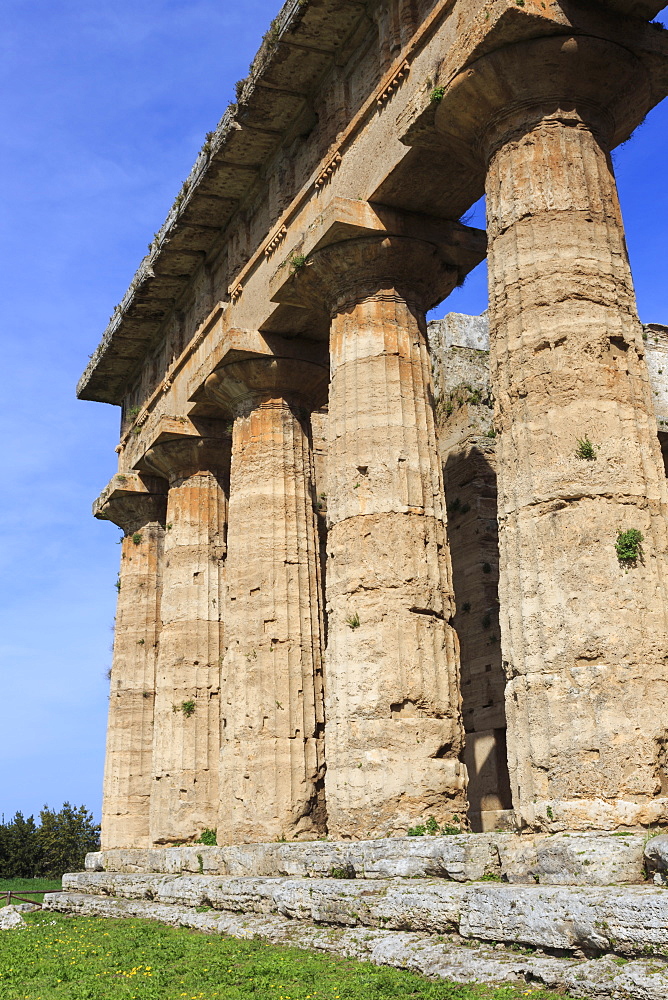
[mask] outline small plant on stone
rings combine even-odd
[[[497,435],[497,431],[493,428],[492,428],[488,431],[487,431],[485,436],[489,438],[494,439]]]
[[[546,813],[548,820],[553,821],[554,819],[554,813],[551,807],[551,806],[548,805],[546,809]]]
[[[643,534],[637,529],[634,528],[619,532],[615,545],[616,553],[620,564],[627,566],[634,564],[642,553]]]
[[[141,533],[137,532],[130,537],[132,537],[132,541],[136,546],[140,545],[143,539]]]
[[[453,815],[451,823],[442,824],[440,832],[442,836],[450,836],[462,834],[461,826],[459,824],[459,818],[457,815]]]
[[[128,416],[132,417],[133,418],[137,416],[140,412],[142,407],[138,406],[134,406],[128,409]]]
[[[294,274],[294,273],[302,268],[306,265],[308,259],[306,255],[300,254],[294,254],[288,258],[288,263],[290,268],[290,272]]]
[[[347,864],[342,867],[332,867],[329,872],[329,877],[336,879],[356,879],[356,873],[354,868],[351,864]]]
[[[434,816],[429,816],[426,822],[425,826],[427,834],[432,835],[437,835],[440,829],[439,825]]]
[[[196,843],[202,844],[206,846],[217,846],[217,832],[215,829],[205,828],[200,835]]]
[[[115,582],[115,586],[116,588],[118,593],[120,593],[121,589],[121,584],[120,575]]]
[[[440,103],[444,96],[445,92],[445,88],[442,86],[438,86],[431,91],[430,98],[430,103]]]
[[[196,707],[195,700],[183,701],[180,706],[173,705],[173,713],[182,712],[185,718],[190,718],[195,713]]]
[[[582,460],[592,461],[596,459],[598,449],[594,445],[590,440],[586,434],[583,439],[577,439],[576,457]]]
[[[427,832],[425,825],[419,824],[415,826],[408,828],[407,832],[407,836],[412,837],[421,836],[425,836]]]
[[[360,619],[358,613],[356,613],[345,619],[345,623],[353,630],[359,628],[361,624]]]

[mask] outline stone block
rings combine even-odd
[[[649,871],[659,873],[668,872],[668,835],[660,835],[649,840],[644,847],[644,857]]]
[[[10,930],[22,928],[26,926],[26,922],[18,909],[11,904],[0,909],[0,931],[5,930]]]
[[[504,941],[558,950],[594,952],[614,951],[622,955],[650,953],[661,954],[668,948],[668,895],[661,889],[645,886],[594,888],[570,887],[480,886],[469,889],[462,905],[460,932],[463,936],[483,940]]]

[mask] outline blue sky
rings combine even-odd
[[[126,0],[5,0],[0,48],[0,183],[0,333],[5,375],[0,397],[3,459],[0,516],[0,813],[37,812],[44,803],[57,807],[66,799],[87,805],[99,816],[115,587],[119,553],[117,528],[91,518],[89,506],[115,471],[119,413],[115,407],[75,400],[75,384],[155,231],[159,228],[208,131],[215,127],[279,5],[279,0],[145,0],[140,4]],[[632,140],[614,155],[641,317],[646,322],[668,320],[666,245],[668,234],[668,102],[654,112]],[[484,264],[438,311],[480,312],[487,306]],[[481,204],[471,222],[483,226]]]

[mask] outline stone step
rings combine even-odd
[[[201,875],[180,876],[87,872],[63,876],[63,890],[82,894],[151,901],[161,904],[201,907],[246,914],[279,914],[287,918],[339,925],[445,933],[456,931],[464,938],[545,948],[558,952],[613,953],[623,957],[639,955],[668,955],[668,891],[654,886],[583,887],[555,886],[514,886],[491,882],[464,885],[437,879],[354,879],[226,877]]]
[[[244,939],[262,938],[273,944],[304,948],[406,969],[431,978],[467,983],[474,981],[493,984],[520,983],[567,991],[570,996],[598,1000],[664,1000],[668,994],[668,962],[657,959],[626,960],[610,955],[588,961],[509,949],[499,944],[495,946],[462,941],[459,935],[436,936],[423,933],[374,929],[366,927],[317,927],[310,921],[290,919],[282,915],[199,912],[194,908],[172,904],[68,892],[46,894],[43,905],[46,910],[91,916],[143,918]]]
[[[462,882],[495,876],[511,884],[563,884],[596,886],[641,883],[644,878],[644,834],[564,833],[554,835],[464,834],[451,836],[394,838],[348,842],[323,841],[240,845],[209,847],[201,845],[151,849],[117,849],[89,854],[86,859],[86,870],[133,873],[198,873],[236,876],[327,876],[338,873],[367,879],[433,877]]]

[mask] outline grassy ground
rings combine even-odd
[[[61,880],[19,878],[17,879],[0,879],[0,894],[10,890],[20,893],[23,891],[41,891],[42,895],[38,896],[26,896],[27,900],[38,902],[42,902],[44,892],[60,891],[61,887]],[[6,905],[6,898],[0,898],[0,906]]]
[[[3,932],[0,936],[0,1000],[226,1000],[398,1000],[519,1000],[557,1000],[557,994],[527,986],[494,988],[430,982],[408,972],[250,941],[211,936],[146,921],[75,917],[67,918],[48,911],[27,915],[28,929]]]

